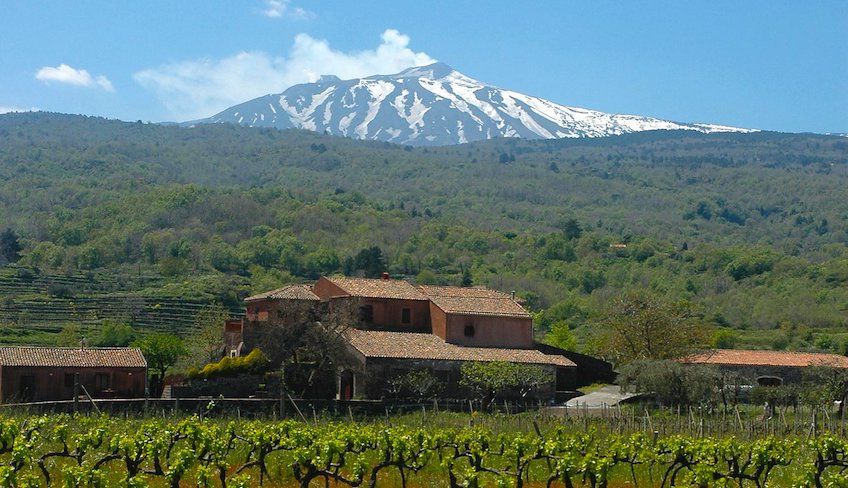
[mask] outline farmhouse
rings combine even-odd
[[[359,367],[337,372],[338,398],[379,397],[385,390],[387,380],[411,371],[429,370],[439,381],[448,396],[457,389],[461,364],[469,362],[505,362],[535,365],[551,373],[552,382],[538,388],[553,397],[554,392],[572,389],[576,386],[578,365],[564,351],[534,343],[532,317],[512,295],[483,287],[465,287],[416,285],[384,275],[380,278],[321,277],[312,285],[292,285],[246,298],[246,319],[241,322],[230,322],[226,325],[227,349],[230,355],[241,355],[258,346],[270,327],[285,327],[287,321],[300,320],[307,314],[318,320],[328,312],[348,307],[353,309],[351,327],[346,336],[348,346]]]
[[[683,363],[710,365],[717,367],[721,372],[734,373],[747,380],[752,384],[771,385],[780,385],[786,383],[801,383],[804,369],[818,366],[848,369],[848,357],[833,354],[798,352],[755,350],[730,350],[718,349],[695,354],[682,359]]]
[[[143,397],[145,393],[147,373],[147,362],[138,348],[41,347],[21,346],[17,347],[0,347],[0,402],[6,403],[16,401],[48,401],[72,399],[74,395],[87,393],[94,398],[118,397],[123,398]]]

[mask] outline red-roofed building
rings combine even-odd
[[[14,401],[47,401],[72,399],[76,389],[78,394],[87,393],[95,398],[115,397],[120,398],[136,398],[145,396],[147,369],[146,361],[139,348],[116,347],[112,348],[7,346],[0,348],[0,402],[7,403]]]
[[[574,389],[577,365],[567,357],[567,353],[548,346],[542,351],[534,341],[532,317],[512,295],[483,287],[419,286],[384,275],[381,279],[342,277],[322,277],[313,285],[293,285],[246,298],[247,316],[242,324],[228,325],[228,347],[234,355],[245,353],[260,344],[261,331],[271,323],[284,326],[287,311],[308,309],[315,311],[319,321],[321,314],[353,304],[358,312],[347,339],[353,354],[361,364],[361,371],[343,371],[339,377],[339,398],[379,396],[380,384],[406,371],[425,369],[438,373],[440,380],[456,385],[461,364],[471,361],[499,361],[537,365],[553,373],[557,383],[550,385],[549,392]]]
[[[313,291],[320,299],[331,303],[341,301],[357,300],[359,326],[369,328],[412,331],[430,331],[430,318],[429,299],[418,288],[406,281],[385,278],[379,279],[341,277],[321,277],[314,285]]]
[[[534,346],[532,316],[510,295],[482,287],[420,286],[421,291],[430,299],[431,332],[449,343],[468,346],[530,348]]]
[[[688,364],[697,364],[713,366],[724,372],[731,372],[749,380],[752,384],[756,383],[772,385],[786,383],[799,383],[802,379],[804,370],[811,367],[824,367],[844,369],[848,369],[848,357],[834,354],[801,352],[758,350],[740,350],[718,349],[694,354],[679,360]]]

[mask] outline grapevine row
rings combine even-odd
[[[481,428],[447,429],[348,423],[337,423],[315,426],[299,422],[217,421],[193,417],[178,421],[157,420],[129,421],[111,417],[59,416],[0,418],[0,485],[18,487],[49,486],[79,487],[196,485],[206,487],[242,487],[293,482],[302,487],[325,485],[359,487],[407,485],[413,475],[427,476],[453,488],[491,486],[523,488],[530,480],[536,485],[606,487],[613,476],[637,486],[768,486],[778,469],[781,486],[848,486],[848,441],[830,434],[807,440],[767,438],[750,441],[682,436],[656,438],[639,433],[628,435],[602,435],[555,428],[548,431],[496,433]]]

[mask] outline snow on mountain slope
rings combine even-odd
[[[650,130],[690,130],[707,133],[751,130],[717,125],[680,123],[642,116],[613,114],[562,105],[543,99],[491,86],[470,78],[442,63],[411,68],[394,75],[378,75],[360,79],[342,80],[334,76],[323,76],[316,82],[293,86],[281,93],[268,95],[231,107],[209,118],[189,123],[231,123],[255,127],[298,128],[361,139],[386,141],[414,145],[446,145],[499,137],[520,137],[529,139],[575,137],[598,137]]]

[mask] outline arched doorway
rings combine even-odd
[[[757,385],[762,386],[777,387],[783,385],[783,379],[779,377],[775,376],[758,376],[757,379]]]

